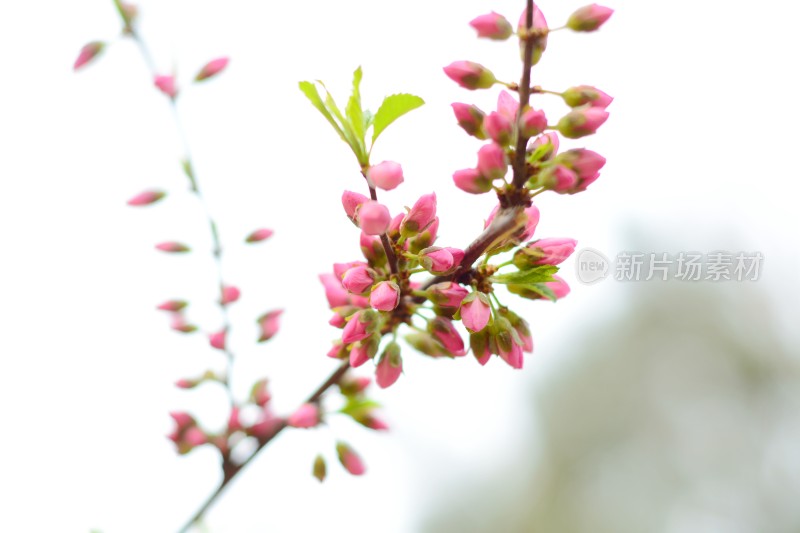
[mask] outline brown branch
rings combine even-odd
[[[386,233],[380,234],[380,239],[384,249],[390,269],[391,273],[395,275],[399,273],[398,261],[392,245]],[[370,184],[365,171],[362,169],[362,175],[367,181],[369,188],[371,201],[372,200],[377,202],[377,190]]]
[[[519,89],[520,104],[518,111],[517,124],[518,130],[516,150],[513,165],[513,176],[512,185],[517,189],[522,189],[527,181],[526,164],[526,151],[529,138],[523,134],[522,116],[529,105],[533,51],[534,42],[538,37],[531,32],[533,26],[534,4],[533,0],[527,0],[525,39],[523,58],[523,71]]]

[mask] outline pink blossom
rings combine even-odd
[[[517,252],[514,257],[514,264],[521,269],[528,268],[539,265],[556,265],[560,264],[570,256],[574,251],[577,243],[574,239],[566,238],[547,238],[540,239],[529,244],[523,249]]]
[[[484,89],[492,87],[496,81],[494,74],[488,69],[480,64],[468,61],[456,61],[444,68],[446,75],[462,87],[469,90]]]
[[[342,275],[342,284],[345,289],[354,294],[362,295],[369,292],[370,287],[373,285],[376,274],[373,270],[367,267],[359,265],[349,269]]]
[[[440,275],[450,272],[456,265],[452,253],[444,248],[434,246],[425,249],[420,252],[419,257],[420,263],[422,267],[432,274]]]
[[[498,343],[499,356],[514,369],[521,369],[523,366],[523,356],[522,347],[515,342],[512,341],[508,347],[503,347]]]
[[[437,316],[428,323],[428,329],[452,356],[462,356],[466,354],[463,340],[458,332],[455,328],[452,321],[446,318]]]
[[[314,427],[320,423],[320,413],[317,404],[307,403],[301,406],[291,415],[287,419],[287,425],[298,428],[309,428]]]
[[[382,281],[375,286],[370,295],[370,304],[374,309],[387,312],[396,308],[399,303],[400,295],[400,288],[394,281]]]
[[[369,347],[367,343],[360,342],[356,342],[350,351],[349,356],[350,365],[354,368],[356,368],[362,365],[370,359],[369,351]]]
[[[369,198],[361,194],[347,190],[343,192],[341,200],[346,213],[353,223],[357,225],[357,212],[359,207],[366,202],[369,201]]]
[[[391,216],[387,207],[375,201],[369,200],[360,206],[358,210],[358,219],[359,225],[363,232],[369,235],[379,235],[385,233],[388,228],[391,221]]]
[[[258,319],[258,323],[260,331],[260,335],[257,342],[265,342],[272,338],[278,331],[280,327],[280,317],[284,310],[273,310],[261,315]]]
[[[546,117],[544,111],[541,110],[527,109],[523,114],[521,118],[521,123],[523,132],[526,137],[531,137],[542,133],[548,126]]]
[[[595,31],[601,27],[610,17],[613,13],[613,9],[596,4],[592,4],[578,9],[569,17],[566,26],[574,31],[583,32],[590,32]]]
[[[167,194],[163,191],[159,190],[147,190],[129,199],[126,203],[130,206],[145,206],[153,204],[164,198]]]
[[[427,292],[427,297],[434,303],[440,306],[445,307],[456,308],[460,306],[462,301],[470,291],[456,283],[447,281],[435,284],[430,287]]]
[[[511,143],[513,131],[512,126],[512,121],[507,118],[498,112],[491,112],[486,118],[484,122],[484,128],[488,136],[499,146],[506,146]]]
[[[562,277],[553,274],[554,281],[549,282],[545,282],[544,285],[551,289],[555,295],[556,299],[561,299],[568,295],[570,291],[570,287]]]
[[[492,189],[492,181],[482,176],[482,175],[478,169],[466,169],[456,171],[453,175],[453,180],[456,186],[460,189],[471,194],[480,194],[488,192]]]
[[[178,91],[175,80],[174,76],[170,75],[157,75],[154,79],[154,85],[163,93],[168,96],[172,99],[176,98]]]
[[[513,31],[512,26],[506,18],[496,12],[491,13],[479,16],[472,20],[470,24],[477,32],[479,37],[495,40],[506,40],[512,35]]]
[[[566,193],[572,191],[579,182],[577,174],[572,170],[563,165],[556,165],[548,168],[540,174],[539,181],[540,185],[559,193]]]
[[[506,118],[509,122],[516,123],[519,104],[516,98],[506,91],[504,90],[499,93],[497,104],[497,112],[502,116]]]
[[[461,320],[465,327],[472,332],[478,332],[484,329],[488,324],[491,317],[491,309],[487,297],[481,293],[473,293],[462,302],[460,308]]]
[[[371,316],[362,311],[358,311],[352,315],[342,331],[342,340],[343,344],[351,344],[355,342],[360,341],[370,336],[370,332],[368,330],[371,320]]]
[[[396,382],[402,372],[402,359],[400,355],[400,349],[399,345],[393,342],[388,345],[381,356],[376,367],[376,382],[380,388],[387,388]]]
[[[477,168],[484,177],[490,180],[498,179],[502,178],[506,175],[508,167],[508,159],[505,150],[494,142],[481,147],[478,153],[478,163]]]
[[[477,106],[461,103],[453,103],[451,105],[455,114],[458,124],[467,133],[480,139],[485,138],[482,128],[485,117],[485,114]]]
[[[226,68],[229,62],[229,58],[225,57],[220,57],[209,62],[204,66],[202,68],[196,76],[194,81],[202,81],[217,75]]]
[[[402,168],[400,164],[390,161],[386,161],[370,167],[367,172],[367,178],[372,185],[384,190],[392,190],[401,184],[404,180]]]
[[[420,197],[408,213],[404,217],[400,226],[400,230],[403,235],[412,236],[424,230],[427,226],[433,222],[436,215],[437,202],[435,193],[430,193]]]

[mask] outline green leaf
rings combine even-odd
[[[361,148],[365,152],[365,134],[367,125],[362,107],[360,91],[360,85],[362,78],[362,70],[359,66],[354,73],[353,78],[353,87],[352,94],[348,102],[346,109],[346,115],[353,128],[355,134]]]
[[[540,283],[554,281],[553,275],[558,271],[558,267],[550,265],[543,265],[527,270],[519,271],[495,275],[489,279],[493,282],[504,284],[508,284],[527,285],[535,283]]]
[[[348,142],[341,128],[334,119],[323,102],[314,83],[306,81],[299,82],[299,88],[326,119],[345,142]]]
[[[353,418],[356,419],[369,413],[380,406],[377,402],[363,398],[349,398],[345,406],[340,409],[340,412]]]
[[[344,138],[356,156],[360,164],[365,165],[368,163],[366,159],[366,151],[362,147],[363,143],[359,143],[357,136],[351,123],[341,112],[333,97],[322,82],[318,81],[326,92],[325,106],[336,118],[342,126],[344,133]]]
[[[507,285],[508,290],[512,293],[530,299],[537,299],[530,293],[533,293],[551,301],[555,302],[557,299],[555,292],[544,284],[542,283],[533,283],[531,284],[519,284],[521,285],[511,284]]]
[[[378,110],[374,116],[372,141],[373,145],[381,133],[393,122],[405,114],[423,105],[425,100],[417,96],[409,94],[397,94],[386,97]]]

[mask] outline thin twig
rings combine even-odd
[[[533,26],[534,4],[533,0],[527,0],[525,39],[523,55],[523,71],[519,89],[520,104],[518,111],[517,123],[518,129],[516,150],[513,166],[513,176],[512,185],[517,189],[521,189],[527,180],[526,165],[526,156],[527,144],[530,138],[524,135],[522,117],[529,105],[533,51],[533,43],[538,38],[530,33]]]

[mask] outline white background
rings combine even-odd
[[[180,150],[165,98],[155,90],[133,44],[120,39],[93,65],[77,75],[70,68],[82,44],[93,39],[115,40],[120,25],[110,0],[5,1],[0,6],[0,278],[4,284],[0,306],[0,532],[174,531],[216,484],[217,473],[210,449],[178,459],[164,436],[170,429],[167,410],[195,409],[211,427],[224,420],[219,390],[189,393],[173,390],[172,381],[222,363],[201,335],[181,338],[153,306],[171,296],[193,299],[193,318],[206,329],[215,329],[213,272],[205,223],[179,169]],[[492,204],[491,196],[471,197],[451,186],[452,171],[473,165],[478,143],[456,128],[449,103],[462,100],[490,108],[497,92],[466,93],[445,77],[440,68],[457,59],[479,60],[508,81],[519,77],[517,44],[477,41],[467,23],[474,16],[496,9],[515,22],[524,3],[516,0],[287,2],[142,0],[140,26],[163,72],[176,67],[184,93],[180,100],[201,184],[218,219],[226,249],[226,278],[243,289],[243,300],[234,306],[231,346],[240,356],[235,386],[241,394],[256,377],[269,375],[277,409],[286,414],[335,367],[323,354],[334,336],[316,276],[333,262],[357,259],[357,232],[343,216],[338,198],[344,188],[364,191],[354,158],[297,89],[297,80],[322,79],[343,102],[355,66],[364,66],[364,102],[375,110],[383,95],[402,91],[420,95],[428,102],[385,133],[374,156],[402,162],[407,183],[382,197],[395,213],[431,189],[439,193],[441,243],[462,247],[477,234]],[[761,284],[790,327],[795,296],[798,109],[795,96],[798,6],[785,1],[615,1],[613,19],[596,35],[555,33],[533,81],[556,91],[578,83],[596,85],[615,97],[609,121],[597,136],[574,143],[603,153],[609,161],[600,180],[580,196],[542,196],[539,236],[566,236],[612,254],[637,238],[651,239],[648,251],[736,249],[763,252],[767,264]],[[518,403],[587,322],[610,313],[625,302],[618,283],[576,287],[558,306],[520,304],[534,329],[537,348],[521,373],[495,361],[482,369],[471,360],[431,361],[409,353],[399,384],[378,394],[394,431],[380,436],[337,420],[328,429],[286,432],[242,475],[208,516],[213,532],[284,531],[414,531],[421,514],[464,472],[494,469],[514,461],[514,436],[534,422],[516,417]],[[363,454],[370,472],[362,479],[348,478],[333,462],[333,439],[346,438]],[[270,344],[256,347],[254,318],[264,310],[286,307],[281,334]],[[222,54],[233,58],[221,78],[193,88],[188,81],[203,63]],[[130,196],[150,186],[168,189],[171,196],[158,207],[138,211],[124,206]],[[332,458],[330,480],[321,486],[307,473],[317,450]],[[552,26],[561,24],[580,3],[548,1],[541,6]],[[174,239],[190,243],[197,252],[180,258],[154,252],[153,243]],[[276,229],[276,237],[259,247],[239,245],[248,232],[261,225]],[[549,98],[539,101],[554,123],[565,108]]]

